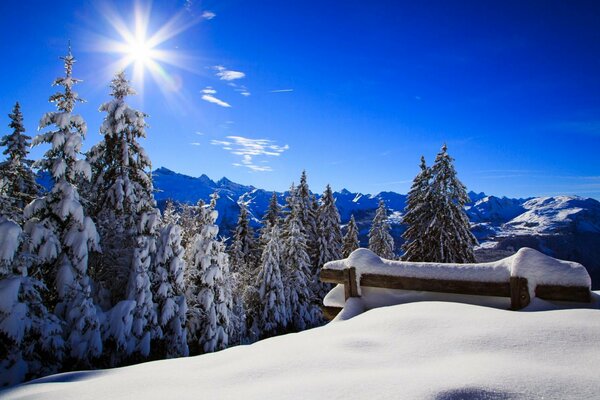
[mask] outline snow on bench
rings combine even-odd
[[[517,310],[529,305],[531,295],[549,300],[590,302],[591,279],[585,268],[581,264],[556,259],[529,248],[522,248],[516,254],[501,260],[485,263],[461,264],[427,263],[395,261],[382,259],[368,249],[356,249],[347,259],[333,261],[325,264],[320,275],[321,281],[344,285],[346,300],[350,297],[361,297],[361,286],[383,288],[488,296],[511,297],[511,309]],[[335,315],[337,307],[325,307],[325,314]]]

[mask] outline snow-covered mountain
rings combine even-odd
[[[472,230],[482,245],[477,251],[478,258],[482,261],[501,258],[525,246],[534,248],[556,257],[580,262],[587,267],[596,287],[600,286],[600,201],[572,196],[543,197],[528,199],[516,199],[492,196],[482,193],[468,192],[472,202],[465,209],[472,223]],[[245,202],[251,215],[253,226],[258,227],[273,192],[233,182],[226,178],[214,181],[205,175],[196,178],[174,172],[164,167],[153,171],[157,199],[161,208],[168,198],[181,202],[194,203],[200,199],[208,201],[211,193],[218,190],[220,197],[218,204],[220,233],[227,237],[235,226],[239,212],[238,202]],[[401,235],[404,230],[401,220],[406,200],[406,195],[393,192],[382,192],[376,195],[356,193],[344,189],[333,193],[344,225],[354,213],[360,233],[361,244],[366,246],[369,227],[380,199],[384,200],[391,213],[390,222],[398,253],[402,242]],[[286,192],[277,194],[281,205],[285,202]],[[311,188],[318,192],[322,188]]]

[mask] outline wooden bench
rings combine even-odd
[[[510,297],[511,301],[510,309],[519,310],[527,306],[530,302],[530,296],[527,279],[519,277],[511,277],[508,282],[487,282],[417,278],[392,275],[365,273],[360,276],[360,287],[370,287],[435,292],[484,296]],[[535,296],[545,300],[579,302],[591,302],[591,296],[589,287],[575,286],[545,285],[536,285]],[[320,280],[325,283],[344,284],[345,300],[351,297],[360,297],[359,293],[355,266],[343,269],[322,269],[320,273]],[[342,309],[341,307],[322,306],[324,316],[329,319],[333,319]]]

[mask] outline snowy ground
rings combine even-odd
[[[586,309],[564,309],[535,298],[524,313],[474,305],[432,301],[411,303],[375,309],[345,321],[335,321],[324,327],[274,338],[208,355],[149,363],[113,370],[68,373],[40,379],[0,393],[2,399],[40,398],[65,400],[142,398],[147,399],[332,399],[511,399],[515,398],[574,399],[598,398],[600,388],[600,294],[594,293],[594,302]]]

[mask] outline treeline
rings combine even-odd
[[[216,193],[208,204],[169,206],[161,216],[154,200],[150,159],[138,140],[146,136],[146,114],[127,105],[126,98],[135,93],[122,71],[111,81],[111,99],[99,107],[105,116],[99,129],[103,139],[83,155],[81,149],[87,126],[83,118],[73,112],[81,100],[73,87],[80,81],[71,75],[75,60],[70,52],[64,59],[65,75],[53,81],[61,90],[49,97],[57,109],[43,115],[39,125],[41,133],[32,139],[26,135],[18,102],[10,115],[12,133],[1,138],[6,160],[0,164],[0,382],[4,386],[56,372],[78,369],[113,367],[143,361],[216,351],[235,344],[246,343],[277,334],[305,329],[323,323],[319,306],[327,289],[318,281],[318,266],[343,256],[339,217],[330,187],[319,201],[311,194],[304,173],[297,188],[293,186],[283,208],[274,197],[258,236],[251,230],[244,205],[229,249],[217,228]],[[35,169],[45,171],[52,177],[52,186],[46,192],[35,182]],[[42,144],[50,147],[37,162],[27,159],[30,147]]]
[[[346,257],[359,246],[357,226],[353,216],[342,234],[339,214],[329,185],[318,200],[310,191],[304,171],[297,186],[293,184],[282,207],[274,193],[258,233],[252,230],[246,205],[240,203],[240,216],[228,247],[218,231],[215,193],[209,203],[168,204],[161,216],[154,199],[150,159],[138,140],[146,136],[146,114],[127,105],[126,97],[135,94],[123,72],[117,73],[111,83],[111,99],[99,107],[105,115],[100,129],[103,139],[85,154],[80,151],[88,127],[82,117],[74,113],[76,104],[82,101],[73,87],[80,81],[71,75],[75,60],[70,51],[64,59],[65,75],[52,83],[62,89],[49,97],[57,109],[43,115],[38,126],[42,132],[33,139],[26,135],[18,102],[9,116],[12,133],[0,139],[7,159],[0,164],[0,385],[8,385],[48,374],[76,369],[113,367],[149,360],[205,353],[283,333],[303,330],[323,323],[319,305],[329,288],[318,281],[318,273],[324,263]],[[466,201],[466,191],[457,178],[445,146],[430,169],[423,164],[411,190],[404,218],[409,227],[405,234],[405,260],[466,262],[471,260],[473,239],[462,207]],[[369,233],[369,248],[384,258],[396,258],[385,205],[381,201]],[[52,178],[52,187],[46,192],[36,183],[34,169],[46,171]],[[35,162],[27,158],[30,145],[47,144],[48,148],[43,157]]]

